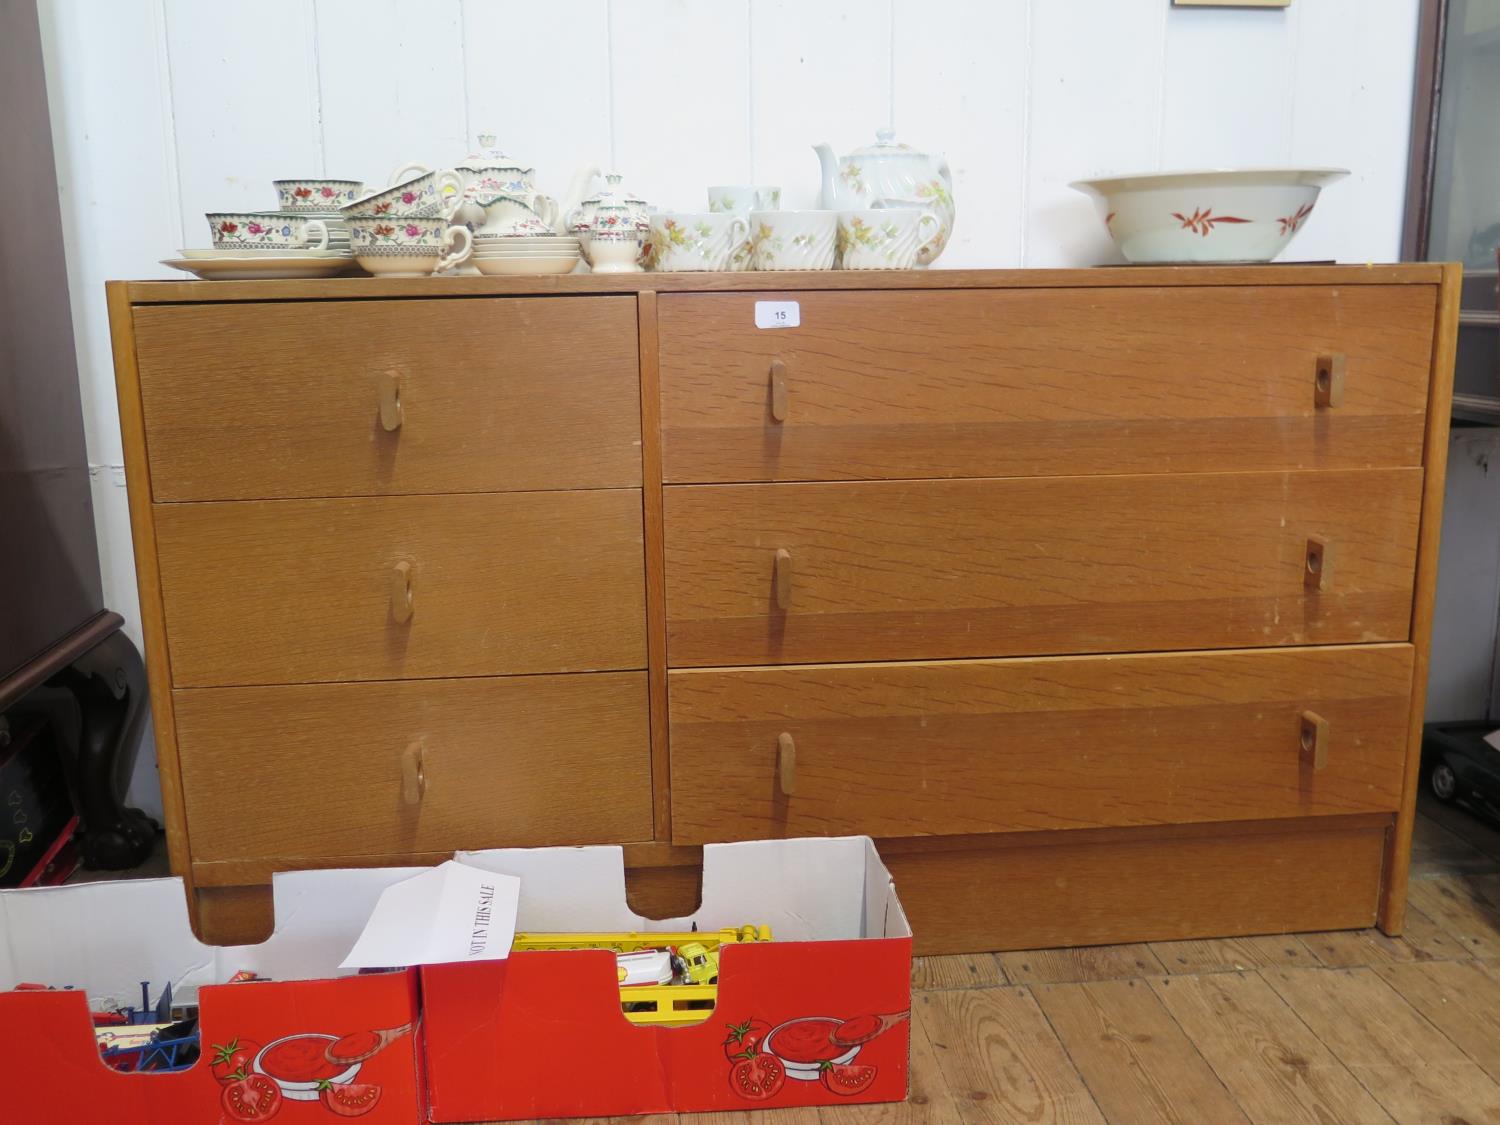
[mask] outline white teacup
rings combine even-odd
[[[915,269],[919,248],[937,234],[941,222],[931,211],[915,208],[874,208],[839,212],[838,222],[838,246],[842,269]]]
[[[345,205],[339,209],[345,218],[366,217],[395,217],[451,215],[461,201],[462,180],[455,172],[446,170],[424,173]]]
[[[779,210],[781,187],[768,185],[721,185],[708,188],[709,209],[713,212],[723,212],[747,215],[753,210]]]
[[[251,213],[208,213],[206,217],[211,229],[212,246],[219,250],[246,250],[273,253],[290,250],[327,250],[329,241],[328,225],[321,219],[288,213],[272,212]]]
[[[458,265],[470,256],[473,246],[472,234],[465,226],[454,224],[440,216],[409,216],[395,217],[382,216],[352,216],[348,218],[353,253],[359,265],[372,274],[411,277],[434,274]]]
[[[664,212],[650,216],[651,268],[658,271],[724,271],[732,268],[736,254],[742,254],[749,235],[749,222],[743,215],[711,212]]]
[[[834,265],[838,212],[829,210],[785,211],[757,210],[750,214],[752,238],[754,245],[754,268],[758,270],[831,270]]]

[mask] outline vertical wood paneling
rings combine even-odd
[[[1293,66],[1289,159],[1294,165],[1340,167],[1356,170],[1356,174],[1329,188],[1299,234],[1290,255],[1311,260],[1335,257],[1348,246],[1355,212],[1354,198],[1362,189],[1363,170],[1359,168],[1361,140],[1355,114],[1354,88],[1359,79],[1359,62],[1347,44],[1358,23],[1362,0],[1323,0],[1314,4],[1292,5],[1299,49]],[[1337,49],[1318,48],[1327,44],[1341,44]],[[1402,193],[1398,190],[1391,198],[1399,202]]]
[[[460,0],[426,0],[417,19],[410,4],[391,0],[315,0],[318,52],[318,80],[324,162],[329,177],[363,179],[372,186],[385,184],[392,169],[417,160],[433,167],[450,166],[472,149],[473,138],[466,137],[463,23]]]
[[[275,178],[323,175],[313,10],[308,0],[217,0],[209,5],[194,0],[166,0],[166,23],[182,212],[188,246],[206,246],[208,233],[204,212],[275,209],[277,200],[270,183]],[[368,75],[346,76],[345,81],[368,83]]]
[[[665,209],[707,210],[706,186],[750,180],[748,0],[612,0],[611,47],[616,77],[613,96],[615,153],[619,168],[646,199]]]
[[[1254,10],[1211,10],[1184,8],[1168,10],[1165,29],[1160,160],[1162,168],[1193,168],[1284,165],[1288,157],[1295,24],[1290,9]]]
[[[1031,62],[1027,138],[1024,265],[1038,267],[1087,265],[1120,260],[1090,200],[1066,185],[1076,179],[1155,168],[1157,160],[1161,78],[1160,65],[1167,0],[1119,0],[1105,5],[1088,0],[1037,0],[1032,6]]]
[[[783,187],[783,206],[789,209],[816,207],[820,189],[819,163],[810,145],[827,140],[839,155],[875,140],[875,131],[891,121],[891,0],[864,0],[856,5],[842,0],[751,0],[752,146],[755,180]]]
[[[1029,21],[1028,4],[1021,0],[976,4],[968,0],[893,0],[893,84],[897,139],[949,157],[958,211],[953,236],[940,262],[944,267],[1011,267],[1020,265],[1026,97]]]
[[[474,133],[493,132],[504,151],[536,169],[539,187],[561,199],[576,170],[589,163],[607,167],[611,162],[611,106],[610,15],[607,0],[570,0],[566,3],[513,0],[463,0],[463,31],[469,129]],[[652,63],[648,58],[623,63],[621,73],[631,80]]]

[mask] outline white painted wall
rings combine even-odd
[[[414,159],[437,165],[462,157],[477,131],[496,131],[507,151],[536,165],[544,187],[560,194],[579,165],[615,165],[649,200],[668,207],[698,207],[710,182],[780,182],[787,206],[810,206],[818,188],[811,143],[826,139],[845,152],[891,122],[902,140],[946,152],[956,175],[957,225],[942,267],[1084,266],[1114,259],[1089,202],[1065,186],[1076,177],[1156,168],[1288,163],[1349,166],[1355,175],[1330,190],[1293,248],[1299,257],[1389,261],[1398,254],[1418,0],[1294,0],[1288,10],[1179,9],[1151,0],[422,0],[40,0],[88,446],[96,471],[95,503],[107,599],[140,639],[102,283],[107,279],[177,276],[156,262],[181,247],[207,245],[203,212],[272,207],[271,178],[319,174],[382,182],[393,165]]]

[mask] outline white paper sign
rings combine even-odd
[[[505,959],[513,943],[520,892],[520,879],[450,860],[417,876],[384,889],[366,926],[341,968],[385,967]]]
[[[784,328],[794,328],[800,326],[800,304],[796,301],[756,301],[755,306],[755,321],[757,328],[763,329]]]

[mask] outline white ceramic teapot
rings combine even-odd
[[[582,253],[595,273],[642,271],[649,250],[650,206],[623,185],[620,173],[612,172],[606,175],[606,186],[579,205],[568,219],[569,230],[579,238]]]
[[[876,143],[858,149],[846,156],[836,157],[827,142],[813,146],[821,163],[822,207],[829,210],[852,210],[878,206],[895,207],[919,207],[931,211],[939,221],[933,237],[919,248],[917,263],[926,267],[941,254],[951,235],[955,212],[952,193],[952,177],[946,159],[940,155],[927,154],[895,141],[893,129],[878,129]]]
[[[478,148],[463,159],[452,171],[459,177],[462,200],[454,217],[477,232],[486,222],[484,204],[499,196],[510,196],[538,216],[543,216],[548,230],[554,229],[556,221],[573,210],[598,172],[598,167],[586,167],[576,174],[562,203],[536,190],[534,169],[507,155],[497,147],[495,134],[480,134]]]

